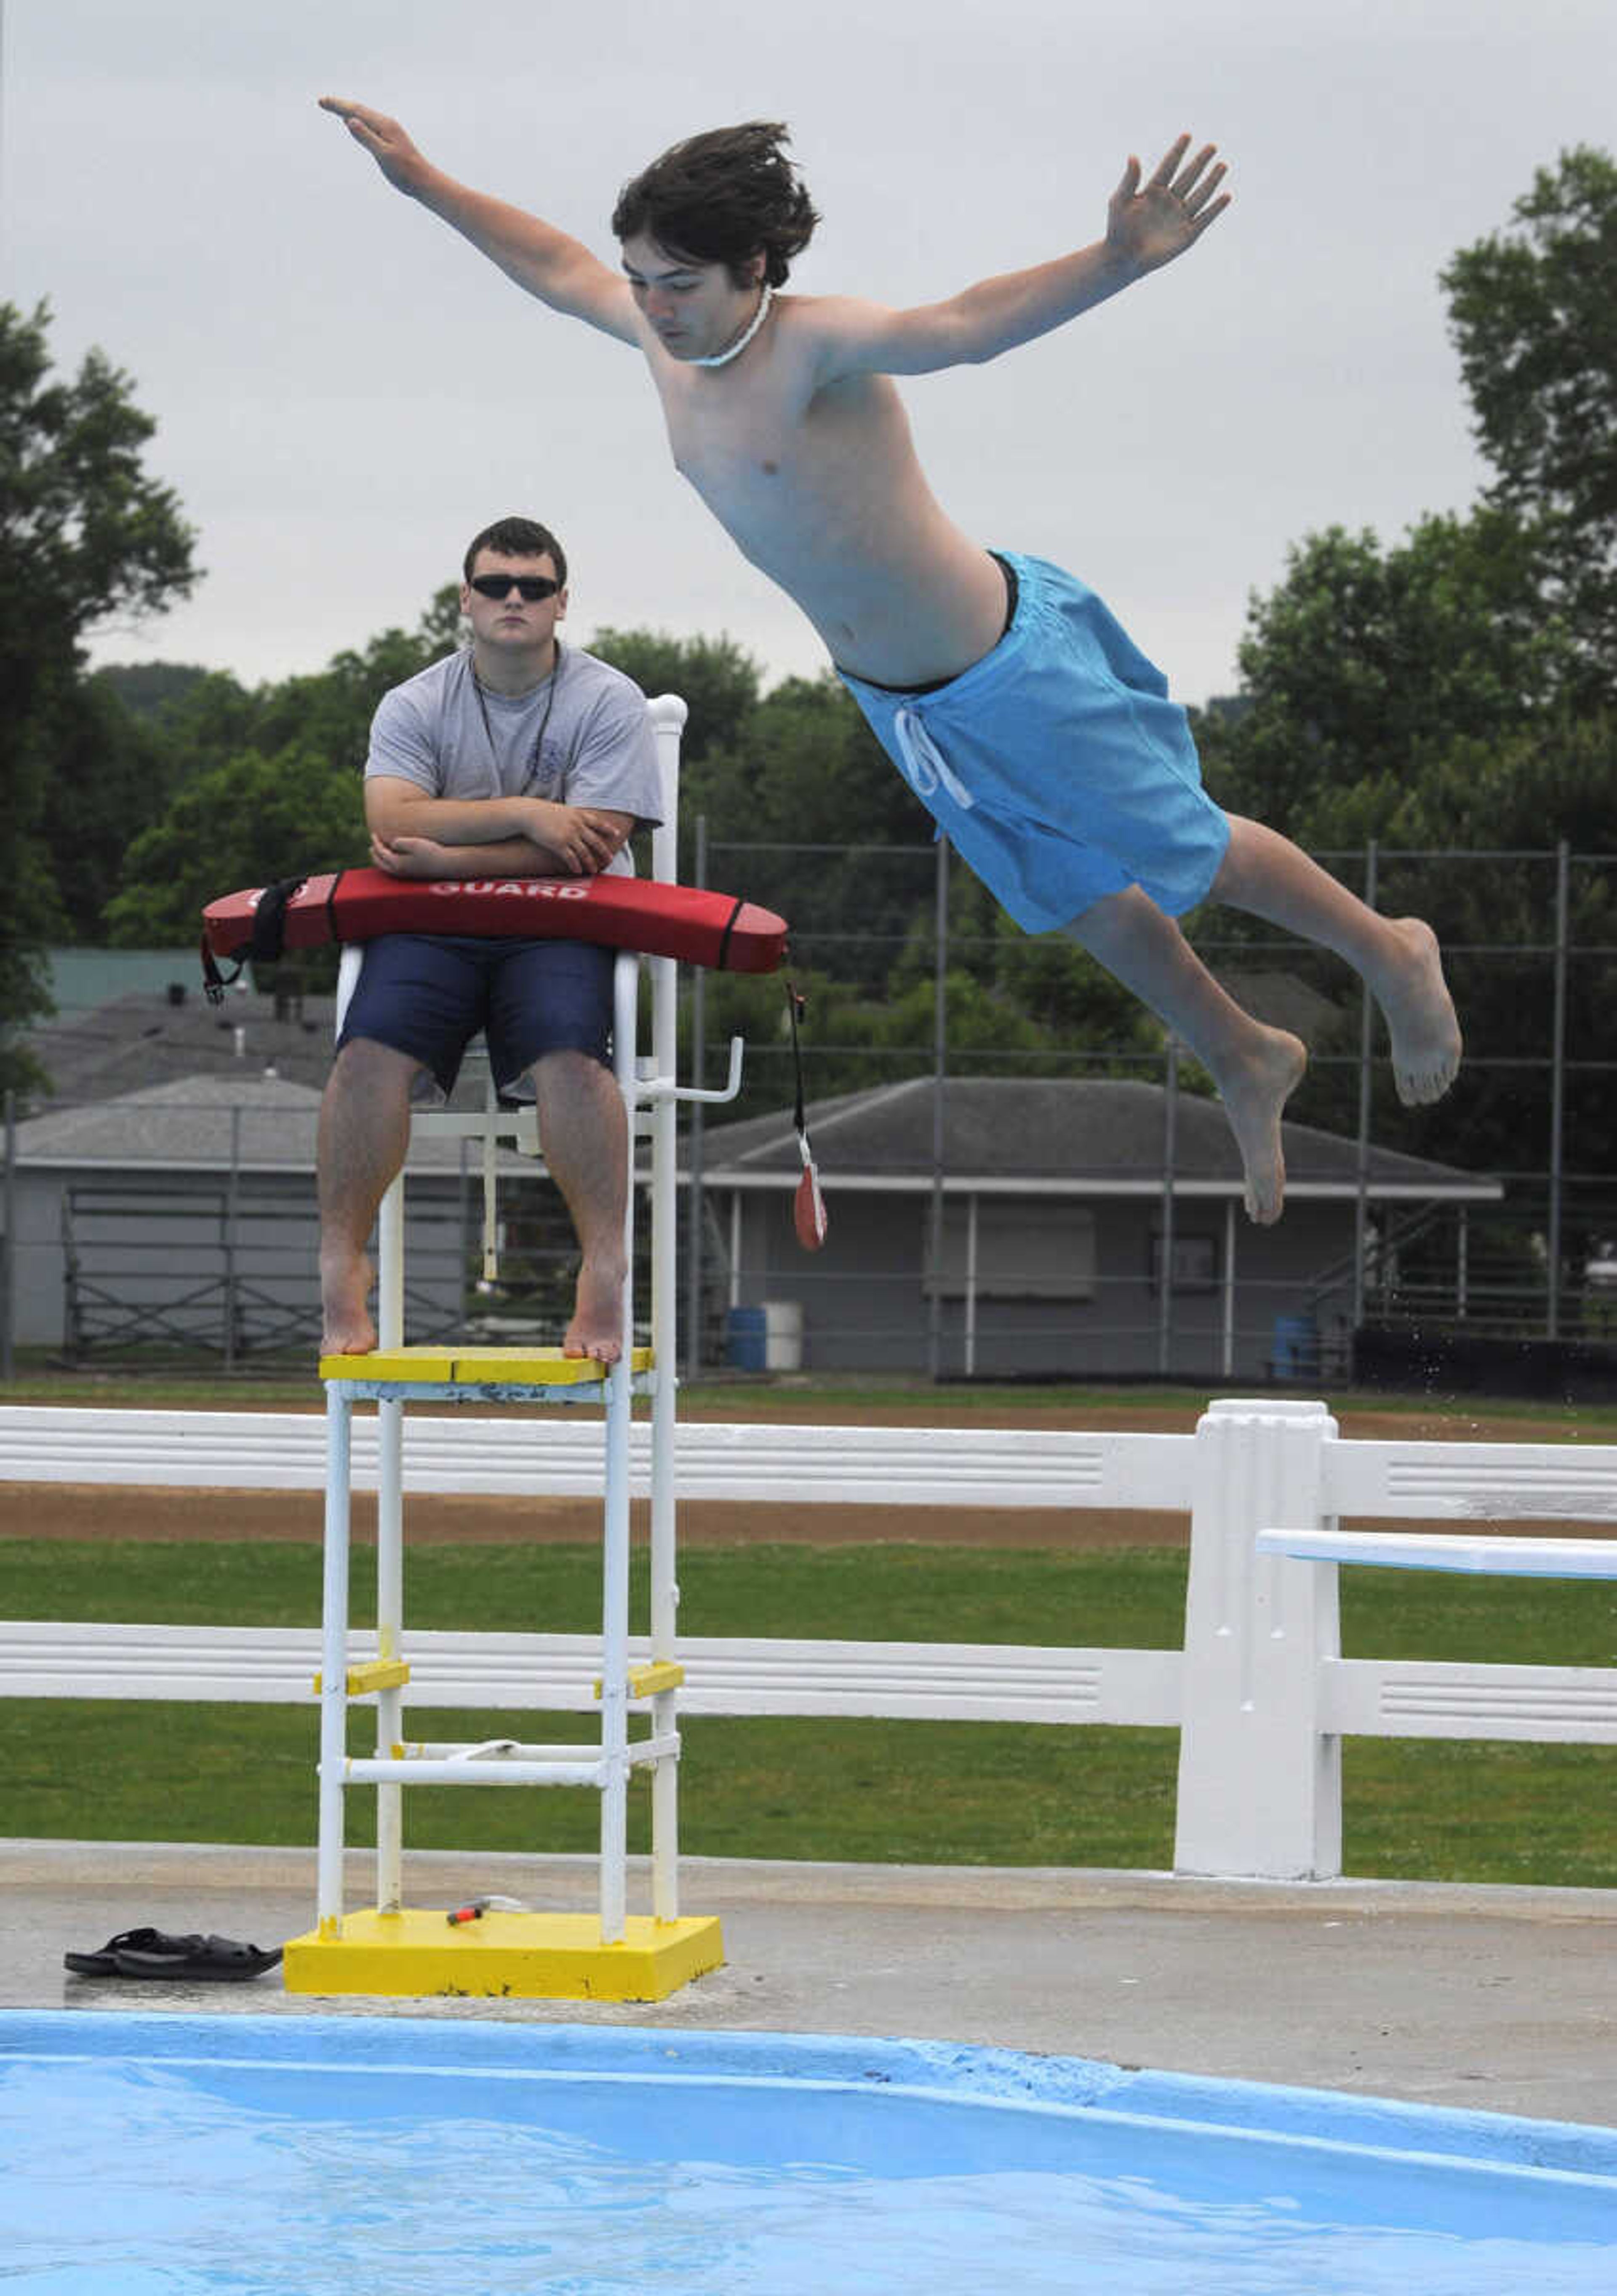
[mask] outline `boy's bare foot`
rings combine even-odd
[[[1416,917],[1390,921],[1404,953],[1398,972],[1375,988],[1389,1024],[1395,1082],[1399,1101],[1408,1106],[1428,1104],[1442,1097],[1453,1082],[1460,1066],[1462,1042],[1457,1015],[1444,979],[1438,942],[1430,927]]]
[[[622,1353],[622,1293],[624,1269],[620,1259],[615,1267],[587,1259],[581,1265],[575,1300],[575,1310],[563,1341],[563,1356],[573,1358],[591,1358],[605,1366],[617,1363]]]
[[[322,1251],[320,1262],[324,1320],[322,1355],[360,1355],[374,1351],[378,1338],[367,1305],[373,1271],[364,1253]]]
[[[1285,1169],[1280,1126],[1284,1108],[1306,1068],[1307,1050],[1300,1039],[1287,1031],[1260,1026],[1254,1050],[1213,1072],[1243,1160],[1245,1177],[1245,1208],[1251,1220],[1268,1226],[1280,1218],[1284,1200]]]

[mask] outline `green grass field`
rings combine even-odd
[[[838,1720],[685,1719],[681,1841],[690,1854],[938,1863],[1163,1867],[1171,1864],[1177,1733],[1159,1730]],[[1172,1549],[1092,1553],[880,1546],[812,1548],[690,1549],[680,1561],[685,1632],[709,1635],[1175,1647],[1181,1636],[1186,1557]],[[315,1709],[186,1703],[0,1700],[6,1833],[110,1840],[181,1840],[308,1844],[315,1825]],[[1617,1886],[1617,1748],[1351,1739],[1344,1751],[1345,1870],[1394,1878]],[[0,1616],[313,1626],[319,1617],[320,1554],[312,1546],[0,1540]],[[1617,1596],[1588,1582],[1459,1579],[1424,1573],[1347,1572],[1343,1581],[1343,1641],[1350,1654],[1600,1666],[1617,1664]],[[409,1618],[422,1628],[587,1632],[598,1623],[599,1554],[592,1546],[456,1545],[408,1550]],[[406,1800],[406,1839],[415,1846],[585,1851],[595,1846],[595,1794],[414,1791]],[[433,1715],[432,1736],[585,1737],[589,1718]],[[371,1552],[355,1550],[355,1619],[371,1605]],[[364,1841],[371,1797],[351,1797],[350,1840]],[[633,1847],[645,1848],[644,1792],[633,1799]],[[353,1744],[362,1747],[370,1717],[358,1712]]]

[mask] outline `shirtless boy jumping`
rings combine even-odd
[[[1189,948],[1175,919],[1211,897],[1331,948],[1359,971],[1387,1016],[1399,1095],[1410,1105],[1439,1098],[1457,1073],[1461,1039],[1433,934],[1420,920],[1381,918],[1275,831],[1220,811],[1205,794],[1184,712],[1093,592],[1044,561],[987,551],[951,523],[927,487],[893,378],[983,362],[1057,328],[1190,249],[1229,203],[1213,148],[1178,139],[1148,180],[1132,157],[1110,202],[1104,236],[1089,247],[915,309],[778,292],[818,220],[774,123],[751,123],[682,142],[624,188],[612,220],[621,272],[538,217],[462,185],[431,165],[396,121],[350,101],[322,98],[391,184],[444,220],[538,300],[642,351],[661,395],[675,463],[747,557],[801,606],[892,760],[966,861],[1025,931],[1064,930],[1153,1009],[1209,1069],[1244,1158],[1248,1214],[1268,1224],[1283,1209],[1282,1112],[1307,1058],[1295,1036],[1259,1023],[1231,1000]]]

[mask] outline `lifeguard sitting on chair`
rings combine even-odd
[[[411,1097],[451,1091],[467,1043],[483,1030],[496,1084],[506,1095],[531,1077],[545,1155],[575,1224],[582,1259],[564,1352],[610,1365],[620,1353],[628,1136],[623,1102],[610,1070],[613,951],[582,940],[408,931],[370,939],[322,1103],[318,1156],[324,1354],[367,1353],[376,1345],[365,1247],[379,1204],[407,1151]],[[587,878],[602,872],[633,873],[626,842],[635,827],[660,819],[661,787],[653,730],[641,689],[610,664],[562,644],[556,631],[568,603],[565,553],[543,525],[509,517],[480,531],[465,552],[461,602],[472,644],[385,694],[374,715],[364,786],[373,864],[397,879]]]

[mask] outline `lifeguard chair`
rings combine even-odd
[[[316,1928],[284,1947],[285,1985],[298,1993],[488,1996],[656,2000],[723,1962],[718,1921],[679,1912],[677,1808],[678,1704],[674,1463],[676,1334],[676,1102],[729,1100],[740,1088],[742,1040],[733,1039],[726,1086],[703,1093],[677,1085],[677,959],[620,949],[614,967],[614,1072],[628,1109],[630,1161],[620,1360],[608,1371],[552,1349],[410,1346],[404,1342],[404,1175],[390,1189],[378,1215],[378,1347],[371,1356],[323,1357],[327,1431]],[[493,1400],[535,1407],[595,1407],[603,1414],[603,1538],[598,1743],[419,1742],[405,1735],[410,1671],[404,1618],[405,1410],[412,1402]],[[404,1901],[404,1795],[414,1785],[595,1788],[600,1794],[599,1901],[595,1914],[496,1910],[457,1923],[451,1906],[413,1910]],[[379,1423],[377,1607],[373,1636],[351,1637],[348,1620],[352,1413],[374,1402]],[[631,1664],[629,1622],[629,1451],[632,1398],[651,1397],[650,1661]],[[490,1080],[482,1111],[418,1113],[415,1128],[477,1137],[490,1185],[497,1142],[538,1152],[535,1111],[498,1108]],[[653,836],[653,879],[672,882],[676,873],[679,740],[686,705],[671,695],[651,703],[663,784],[663,821]],[[344,1910],[345,1797],[357,1787],[377,1793],[375,1904],[358,1913]],[[636,1347],[634,1301],[635,1144],[650,1136],[651,1345]],[[628,1911],[627,1824],[630,1780],[651,1773],[651,1911]],[[375,1700],[375,1751],[362,1757],[347,1751],[349,1706]],[[638,1055],[641,965],[650,966],[651,1051]],[[345,948],[338,1022],[363,954]]]

